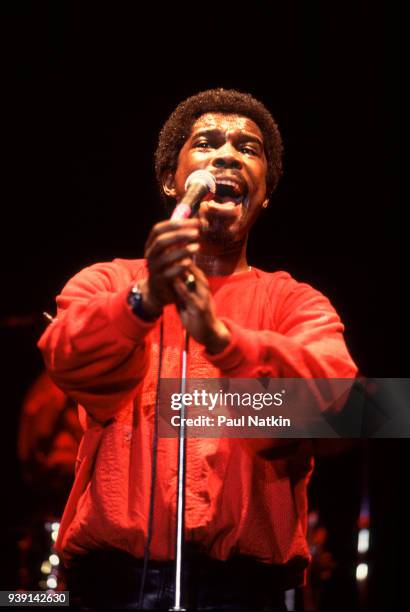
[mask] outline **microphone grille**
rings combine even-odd
[[[203,170],[196,170],[189,175],[186,180],[185,185],[185,191],[194,183],[198,183],[202,184],[212,193],[216,193],[216,182],[215,178],[209,171]]]

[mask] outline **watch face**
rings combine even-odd
[[[139,288],[136,286],[134,286],[130,289],[129,296],[132,296],[140,294]]]
[[[146,314],[143,308],[142,297],[139,287],[135,286],[130,290],[127,299],[127,301],[131,308],[134,314],[144,321],[147,322],[151,322],[155,321],[158,317],[153,317]]]
[[[133,287],[129,292],[127,300],[129,304],[133,307],[141,300],[141,294],[138,288],[137,287]]]

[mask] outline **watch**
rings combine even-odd
[[[129,292],[127,298],[127,302],[131,309],[133,313],[141,319],[146,322],[153,322],[155,321],[160,317],[156,316],[148,315],[145,311],[143,305],[143,300],[141,291],[138,285],[134,285]]]

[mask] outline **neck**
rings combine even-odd
[[[202,244],[200,251],[194,255],[194,260],[196,265],[201,268],[204,273],[208,276],[225,276],[244,272],[249,270],[246,254],[247,238],[243,242],[222,248],[217,245]]]

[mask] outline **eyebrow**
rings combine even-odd
[[[260,145],[263,150],[264,146],[262,139],[252,133],[241,131],[236,135],[235,133],[235,138],[242,141],[254,142]],[[218,129],[202,129],[192,135],[192,139],[202,136],[219,136],[224,135],[222,131]]]

